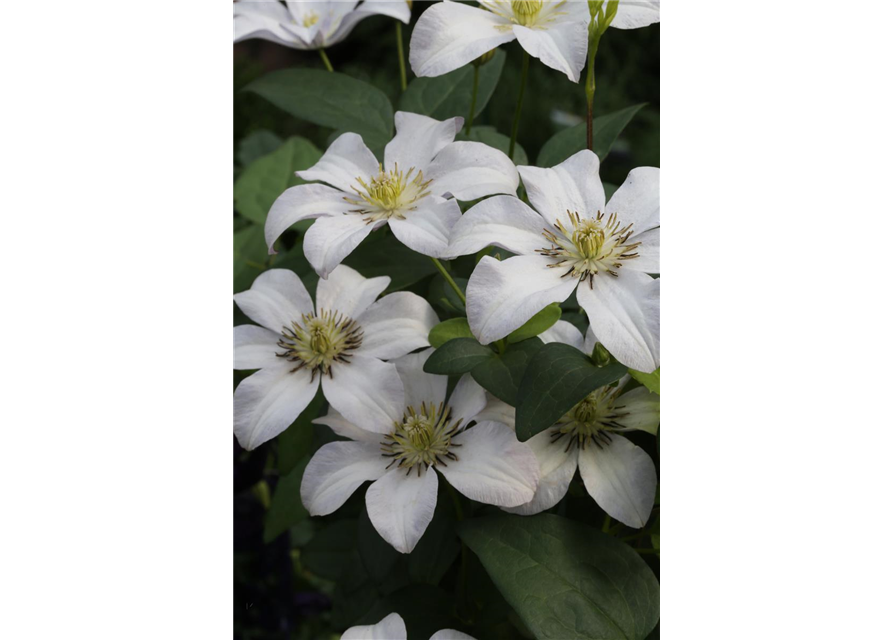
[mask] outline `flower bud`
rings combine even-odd
[[[597,367],[602,367],[607,366],[611,361],[611,355],[601,343],[597,343],[594,349],[593,348],[592,358]]]
[[[495,48],[478,57],[472,62],[475,66],[479,67],[485,64],[491,60],[495,56],[496,48]]]

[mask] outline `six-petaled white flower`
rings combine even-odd
[[[641,386],[622,394],[623,387],[629,380],[628,375],[615,386],[606,386],[595,390],[569,411],[554,425],[525,442],[534,452],[540,464],[540,481],[534,498],[522,506],[503,509],[526,516],[539,513],[556,505],[566,493],[578,467],[587,492],[607,514],[630,527],[641,528],[646,524],[653,507],[657,481],[654,463],[645,451],[619,434],[636,429],[656,435],[660,419],[659,397]],[[592,353],[596,340],[590,328],[585,341],[579,330],[568,322],[560,321],[540,336],[543,342],[561,342],[575,347],[588,354]],[[478,418],[500,421],[514,428],[515,409],[488,394],[488,405]]]
[[[359,5],[356,0],[312,0],[288,1],[284,5],[277,0],[241,0],[233,4],[234,20],[234,42],[255,38],[264,39],[289,47],[303,50],[324,48],[337,43],[345,39],[360,20],[376,14],[390,16],[408,24],[410,17],[410,10],[405,0],[366,0]]]
[[[341,640],[407,640],[407,633],[404,621],[398,613],[392,613],[376,624],[372,625],[351,627],[341,636]],[[431,636],[430,640],[475,640],[474,638],[464,633],[451,629],[445,629],[437,632]]]
[[[348,266],[341,266],[317,286],[316,307],[299,277],[290,270],[272,269],[258,276],[249,290],[235,295],[235,301],[245,314],[260,325],[242,325],[234,328],[234,369],[261,369],[240,383],[234,394],[234,432],[243,448],[252,449],[283,432],[311,402],[320,384],[330,405],[357,424],[373,428],[394,416],[392,408],[403,401],[403,389],[395,365],[384,360],[399,357],[429,344],[427,335],[438,319],[428,302],[411,292],[396,292],[375,300],[389,284],[390,277],[365,278]]]
[[[351,440],[329,443],[320,448],[306,467],[301,486],[301,499],[311,515],[327,515],[338,509],[362,483],[374,480],[365,495],[368,515],[377,532],[399,552],[410,553],[432,520],[437,500],[438,480],[436,470],[459,492],[478,502],[506,507],[519,506],[534,498],[538,480],[538,463],[530,448],[518,442],[512,430],[503,423],[480,421],[466,429],[486,404],[485,391],[466,373],[447,400],[448,377],[425,373],[422,366],[433,351],[429,349],[395,360],[404,392],[399,401],[384,407],[387,418],[361,428],[335,410],[316,420]]]
[[[472,207],[455,226],[447,255],[453,257],[477,252],[490,244],[520,255],[500,261],[488,256],[479,261],[467,284],[467,316],[472,333],[484,344],[503,338],[549,304],[566,300],[576,289],[577,299],[604,346],[622,363],[638,371],[651,372],[659,367],[660,281],[649,276],[659,272],[659,168],[635,168],[606,205],[597,155],[585,149],[554,168],[518,167],[533,209],[516,197],[499,196],[487,199]]]
[[[459,68],[500,45],[516,39],[528,53],[550,67],[566,74],[571,81],[577,82],[586,61],[589,17],[587,2],[578,0],[480,0],[480,8],[445,0],[428,8],[420,17],[413,31],[410,44],[410,63],[415,74],[422,77],[439,76]]]
[[[471,200],[494,194],[514,193],[519,183],[518,170],[505,154],[482,143],[453,141],[463,122],[462,117],[441,121],[412,113],[396,112],[396,135],[384,149],[384,163],[379,163],[358,134],[347,132],[335,140],[317,164],[307,170],[296,172],[303,180],[329,183],[301,185],[288,189],[275,201],[266,220],[265,237],[272,254],[273,244],[286,229],[302,219],[317,218],[303,238],[304,255],[323,279],[374,230],[388,224],[398,240],[416,252],[435,258],[442,257],[448,246],[451,229],[462,215],[457,200]]]

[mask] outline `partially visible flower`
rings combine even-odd
[[[375,427],[380,422],[399,418],[398,405],[402,402],[403,390],[395,364],[383,362],[428,345],[428,333],[439,320],[430,304],[418,295],[408,292],[393,293],[375,301],[390,282],[390,277],[365,278],[348,266],[341,266],[317,285],[316,308],[300,278],[290,270],[271,269],[258,276],[249,290],[235,295],[235,301],[245,314],[260,325],[234,326],[234,369],[261,369],[239,383],[234,395],[234,432],[240,444],[247,449],[253,449],[284,431],[310,403],[320,385],[330,405],[359,425]]]
[[[347,132],[335,140],[317,164],[296,174],[304,180],[327,182],[331,187],[320,184],[298,185],[287,190],[275,201],[266,220],[265,235],[271,254],[275,240],[293,224],[306,218],[319,218],[308,230],[303,241],[304,255],[323,279],[373,231],[388,224],[398,240],[418,253],[437,258],[448,248],[451,229],[462,215],[456,199],[471,200],[494,194],[514,193],[519,183],[518,170],[505,154],[482,143],[453,141],[463,123],[462,117],[439,121],[415,113],[397,112],[395,117],[396,135],[385,147],[383,164],[379,163],[358,134]]]
[[[659,397],[641,386],[622,394],[623,387],[629,380],[628,375],[615,386],[607,386],[596,389],[569,411],[554,425],[525,442],[534,452],[539,462],[541,479],[534,498],[528,504],[503,510],[524,515],[539,513],[557,504],[565,494],[578,467],[588,493],[607,514],[630,527],[641,528],[646,524],[653,506],[657,481],[654,463],[645,451],[619,434],[637,429],[656,435],[660,420]],[[595,345],[595,337],[590,329],[585,344],[582,334],[570,323],[561,321],[539,336],[544,342],[563,342],[590,354]],[[514,408],[488,394],[488,406],[479,417],[501,421],[514,428]]]
[[[660,0],[620,0],[617,8],[617,12],[609,26],[615,28],[627,30],[648,26],[660,22]],[[589,0],[591,5],[593,0]],[[605,5],[609,4],[606,0]]]
[[[448,377],[424,373],[423,364],[434,350],[429,350],[408,355],[395,361],[405,396],[389,408],[388,414],[398,414],[396,419],[381,419],[371,428],[360,428],[335,409],[314,422],[329,425],[337,434],[352,440],[329,443],[320,448],[306,467],[301,486],[301,499],[312,516],[328,515],[338,509],[364,481],[374,481],[366,493],[367,512],[374,527],[385,540],[401,553],[410,553],[424,533],[434,514],[438,487],[437,470],[456,489],[469,498],[487,504],[510,507],[524,504],[533,498],[538,483],[538,464],[530,448],[518,442],[512,430],[504,424],[478,421],[473,427],[465,428],[485,406],[485,391],[467,374],[462,377],[447,400]]]
[[[340,640],[407,640],[407,631],[402,617],[396,613],[392,613],[374,625],[352,627],[345,631]],[[476,640],[472,637],[459,631],[450,629],[444,629],[431,636],[430,640]]]
[[[422,77],[439,76],[459,68],[498,46],[516,39],[530,55],[541,60],[544,64],[565,74],[572,82],[577,82],[586,60],[589,17],[587,2],[575,0],[480,0],[480,8],[445,0],[428,8],[420,17],[413,31],[410,44],[410,64],[415,74]]]
[[[234,20],[234,42],[255,38],[264,39],[289,47],[303,50],[324,48],[337,43],[347,37],[357,23],[364,18],[377,14],[390,16],[408,24],[411,10],[404,0],[365,0],[358,8],[356,0],[308,0],[290,1],[283,4],[277,0],[241,0],[233,4]]]
[[[622,363],[638,371],[652,372],[659,366],[660,281],[647,274],[659,273],[659,168],[635,168],[606,205],[604,189],[598,176],[599,159],[592,151],[583,150],[553,168],[518,167],[534,210],[516,197],[500,196],[484,200],[467,211],[455,226],[446,258],[474,253],[491,244],[520,255],[500,261],[486,255],[477,265],[466,288],[469,327],[480,342],[486,344],[505,337],[550,303],[564,301],[576,290],[577,299],[604,346]]]

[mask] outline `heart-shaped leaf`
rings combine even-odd
[[[428,358],[423,367],[424,372],[443,375],[460,375],[472,370],[476,365],[489,359],[496,354],[489,348],[479,343],[473,338],[458,338],[449,341],[439,348]]]

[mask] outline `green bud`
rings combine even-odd
[[[593,348],[592,358],[597,367],[602,367],[607,366],[611,361],[611,355],[601,343],[597,343],[594,349]]]
[[[472,64],[479,67],[485,64],[491,60],[495,56],[496,48],[494,48],[475,59]]]

